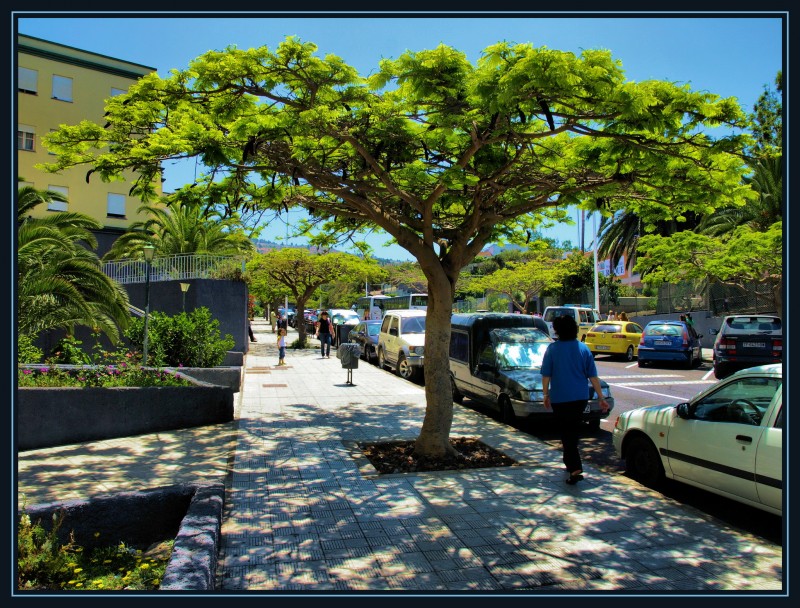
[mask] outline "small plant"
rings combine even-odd
[[[53,523],[49,532],[42,527],[40,520],[34,523],[24,509],[19,517],[17,544],[17,585],[19,589],[29,590],[58,588],[67,579],[69,572],[69,565],[72,560],[71,553],[75,548],[70,534],[70,543],[62,546],[58,540],[58,532],[63,520],[63,513],[57,512],[53,514]]]
[[[40,363],[43,357],[43,351],[35,346],[34,346],[32,337],[27,335],[19,335],[17,339],[17,361],[19,364],[34,363]]]
[[[47,360],[56,364],[63,364],[82,365],[91,363],[91,357],[81,349],[82,341],[78,340],[72,336],[67,336],[58,341],[53,351],[52,356]]]

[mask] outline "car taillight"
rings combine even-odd
[[[723,338],[718,342],[717,348],[722,351],[726,351],[727,354],[734,355],[736,354],[736,341],[732,339],[728,338]]]
[[[684,347],[688,347],[689,343],[689,338],[688,333],[684,328],[683,333],[683,345]]]
[[[640,343],[639,341],[640,346],[646,345],[645,344],[645,337],[643,333],[640,338]]]
[[[782,356],[782,339],[772,339],[772,346],[773,356],[780,357]]]
[[[595,334],[591,332],[587,332],[587,337],[595,337]]]
[[[614,334],[612,337],[612,339],[625,339],[626,336],[622,334]]]

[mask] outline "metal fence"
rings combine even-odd
[[[224,256],[197,254],[176,254],[156,257],[150,263],[150,282],[161,281],[196,279],[223,278],[230,278],[230,276],[219,276],[225,274],[245,273],[245,259],[238,256]],[[146,283],[147,262],[143,260],[124,259],[104,263],[103,272],[112,279],[122,284]]]

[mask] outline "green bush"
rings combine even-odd
[[[91,357],[81,347],[82,341],[78,340],[71,336],[66,336],[57,342],[53,350],[51,357],[47,358],[49,363],[56,364],[87,365],[92,363]]]
[[[39,521],[32,522],[30,516],[23,510],[18,521],[17,554],[17,585],[19,589],[57,589],[69,576],[68,565],[72,560],[70,552],[75,548],[72,541],[66,545],[61,545],[58,539],[58,532],[63,520],[63,515],[59,512],[53,514],[53,524],[49,532],[44,529]]]
[[[20,364],[33,363],[37,363],[41,362],[43,355],[43,351],[33,345],[33,341],[31,337],[27,335],[19,335],[17,339],[17,345],[18,349],[17,354],[17,362]]]
[[[221,339],[218,320],[212,319],[210,311],[205,307],[195,308],[191,313],[182,312],[172,317],[160,312],[154,312],[149,315],[148,365],[154,366],[213,367],[221,364],[227,352],[236,344],[229,334]],[[135,348],[143,351],[144,319],[134,319],[125,334]]]

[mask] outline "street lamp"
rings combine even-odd
[[[186,294],[190,286],[190,284],[181,282],[179,285],[182,293],[183,311],[184,313],[185,311],[185,300]]]
[[[147,245],[143,247],[144,256],[146,261],[146,276],[145,299],[145,320],[144,329],[143,352],[143,365],[147,365],[148,355],[149,312],[150,310],[150,283],[151,265],[155,251],[155,247],[151,245]]]

